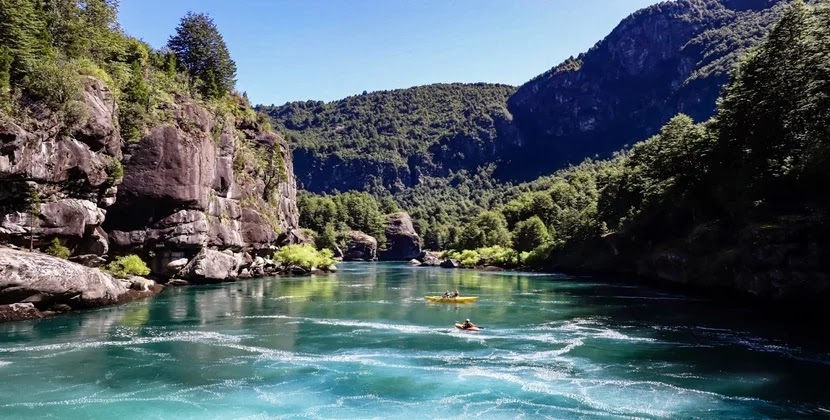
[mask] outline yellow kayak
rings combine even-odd
[[[449,298],[441,296],[425,296],[425,300],[432,302],[455,303],[470,303],[475,302],[478,298],[477,296],[455,297],[449,297]]]

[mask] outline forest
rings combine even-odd
[[[494,185],[470,175],[447,180],[451,188],[429,188],[395,197],[397,205],[411,212],[428,249],[466,251],[469,265],[491,264],[494,246],[510,250],[512,264],[542,267],[550,265],[559,253],[611,233],[659,243],[689,236],[702,226],[716,226],[715,231],[727,237],[752,224],[775,225],[783,220],[806,219],[824,224],[828,208],[827,183],[830,130],[830,4],[811,6],[797,0],[788,8],[764,41],[743,57],[721,97],[715,116],[699,123],[682,114],[671,119],[658,134],[604,160],[590,160],[528,183]],[[338,201],[341,194],[319,197],[308,195],[299,208],[304,217],[318,210],[319,202]],[[334,216],[333,231],[348,220]],[[444,194],[437,200],[430,193],[437,190]],[[457,206],[465,206],[466,216],[457,212]],[[474,250],[485,257],[475,259]]]

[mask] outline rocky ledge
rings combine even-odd
[[[40,318],[59,313],[123,303],[157,294],[163,287],[150,280],[139,277],[127,279],[118,279],[100,270],[39,253],[21,251],[8,248],[0,248],[0,322]]]

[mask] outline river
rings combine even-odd
[[[177,418],[563,418],[789,418],[830,414],[830,350],[820,340],[807,338],[742,306],[730,306],[630,284],[561,276],[409,267],[405,264],[341,263],[339,273],[308,278],[272,278],[206,286],[170,289],[153,299],[38,321],[0,324],[0,418]],[[423,296],[457,288],[461,294],[481,296],[474,304],[425,303]],[[452,325],[467,318],[485,328],[477,333],[458,330]]]

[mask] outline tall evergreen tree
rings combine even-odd
[[[207,97],[218,97],[233,89],[236,75],[236,64],[230,57],[227,47],[212,18],[205,14],[188,12],[181,20],[179,25],[176,29],[176,34],[170,37],[167,46],[176,56],[178,63],[187,70],[192,82],[200,81],[200,92]]]

